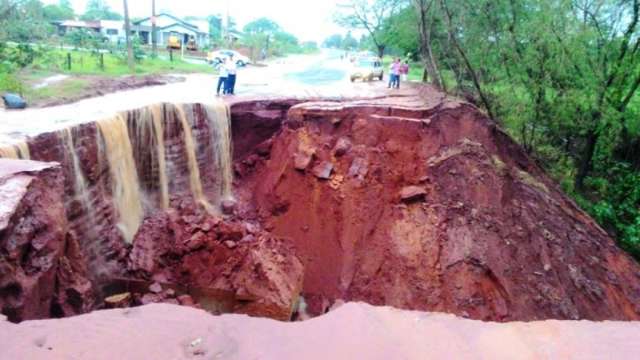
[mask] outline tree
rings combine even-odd
[[[131,36],[131,26],[129,17],[128,4],[127,0],[123,0],[125,28],[126,37],[127,51],[128,66],[131,73],[135,72],[135,67],[133,50],[133,46]]]
[[[47,38],[53,28],[45,18],[42,3],[38,0],[0,0],[0,42],[5,41],[26,42],[39,41]]]
[[[425,80],[429,77],[435,86],[441,89],[446,90],[443,83],[439,69],[432,48],[431,11],[434,6],[435,0],[412,0],[414,6],[417,13],[418,26],[420,37],[420,52],[425,70]]]
[[[121,20],[124,18],[120,14],[112,10],[108,4],[103,0],[89,0],[84,14],[79,18],[86,21],[99,20]]]
[[[49,21],[55,21],[70,20],[75,18],[75,14],[69,0],[62,0],[57,4],[52,4],[44,6],[43,10],[45,19]]]
[[[344,27],[352,29],[363,29],[367,31],[372,41],[375,45],[379,56],[383,56],[387,44],[385,40],[383,31],[385,20],[396,13],[405,2],[402,0],[350,0],[337,6],[340,10],[335,14],[335,19],[336,23]]]
[[[345,50],[355,50],[357,49],[359,44],[357,39],[355,39],[352,35],[350,31],[345,35],[345,36],[342,41],[341,48]]]
[[[263,17],[252,21],[245,25],[243,31],[248,34],[273,34],[276,32],[281,30],[280,26],[272,20]]]
[[[152,40],[152,53],[153,57],[157,56],[157,37],[156,16],[156,1],[152,0],[152,15],[151,13],[152,18],[151,23],[152,21],[152,28],[151,32]]]
[[[245,42],[251,47],[253,58],[257,58],[257,51],[261,49],[260,53],[262,58],[266,57],[269,53],[270,42],[276,34],[282,31],[281,27],[275,22],[267,18],[263,17],[247,23],[243,29],[246,35]]]
[[[325,39],[325,40],[323,44],[324,47],[330,48],[341,49],[342,45],[343,39],[341,34],[335,34]]]

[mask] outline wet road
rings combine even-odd
[[[114,93],[69,104],[45,108],[32,108],[24,110],[6,110],[0,107],[0,145],[14,143],[28,136],[34,136],[40,133],[56,130],[80,123],[98,120],[110,116],[119,111],[137,108],[159,102],[192,103],[196,102],[209,103],[223,99],[215,95],[216,76],[212,74],[189,74],[184,82],[125,91]],[[352,84],[348,79],[350,63],[339,58],[339,53],[331,52],[324,52],[319,55],[297,55],[273,61],[264,66],[251,66],[239,70],[235,97],[283,97],[316,98],[320,97],[337,98],[370,97],[383,95],[388,91],[382,82],[360,83]]]

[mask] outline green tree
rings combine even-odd
[[[350,0],[338,5],[338,10],[335,14],[335,20],[337,24],[350,29],[363,29],[368,33],[377,50],[379,56],[383,57],[387,42],[385,36],[384,27],[385,21],[403,7],[405,0]]]
[[[89,21],[96,20],[122,20],[123,16],[119,13],[112,10],[110,6],[103,0],[88,0],[85,12],[79,19]]]
[[[52,4],[44,6],[43,10],[44,12],[44,18],[49,21],[58,21],[74,19],[75,18],[75,14],[69,0],[62,0],[57,4]]]
[[[338,49],[342,48],[342,46],[343,38],[341,34],[334,34],[329,37],[324,41],[323,46],[327,47],[328,48],[334,48]]]

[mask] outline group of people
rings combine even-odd
[[[395,58],[393,62],[391,63],[389,71],[390,75],[389,78],[389,83],[388,88],[394,88],[399,89],[400,85],[401,77],[402,81],[406,81],[408,76],[409,70],[409,66],[407,61],[401,61],[400,58]]]
[[[217,95],[220,95],[221,87],[224,94],[234,95],[237,72],[237,66],[232,56],[227,58],[225,57],[223,61],[219,67],[219,78],[217,86]]]

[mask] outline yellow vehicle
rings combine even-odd
[[[168,39],[167,48],[170,49],[181,49],[182,45],[181,37],[176,34],[171,34]]]
[[[183,39],[182,41],[183,35],[174,33],[173,33],[168,37],[167,49],[181,49],[183,44]],[[188,40],[186,42],[186,50],[194,51],[198,50],[197,44],[193,36],[189,36]],[[184,36],[186,39],[186,34]]]
[[[190,36],[188,41],[187,44],[187,50],[193,51],[197,51],[198,50],[196,42],[194,37],[192,36]]]

